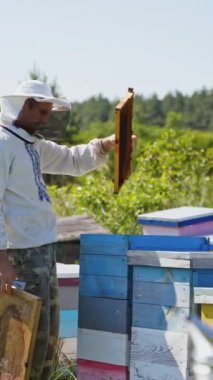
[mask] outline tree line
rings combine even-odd
[[[146,125],[153,125],[164,126],[169,122],[168,118],[173,120],[176,127],[185,128],[189,128],[199,130],[213,130],[213,90],[208,90],[204,88],[202,90],[194,92],[191,96],[187,95],[183,95],[179,90],[174,93],[169,93],[161,99],[155,94],[147,98],[142,95],[136,94],[134,100],[134,112],[133,116],[134,122]],[[98,95],[81,102],[73,102],[72,111],[70,115],[69,125],[76,128],[78,130],[87,129],[92,123],[100,121],[103,122],[107,122],[113,120],[114,116],[114,109],[119,100],[111,101],[102,95]]]
[[[202,88],[201,90],[192,92],[192,95],[185,95],[178,91],[168,93],[161,100],[156,93],[149,97],[145,97],[136,93],[134,99],[133,120],[134,123],[148,126],[165,126],[198,130],[209,131],[213,130],[213,89]],[[108,124],[114,121],[114,110],[116,105],[120,99],[115,99],[111,101],[100,94],[97,96],[92,96],[87,100],[80,102],[73,102],[71,113],[60,113],[60,115],[53,115],[47,128],[48,132],[50,124],[52,129],[60,124],[62,128],[57,131],[59,141],[61,133],[61,140],[72,142],[71,134],[75,138],[78,133],[84,131],[89,130],[93,124],[101,123]],[[29,73],[30,79],[39,79],[50,83],[54,96],[61,96],[60,87],[56,79],[49,81],[47,75],[42,73],[35,65]]]

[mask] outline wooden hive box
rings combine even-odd
[[[213,234],[213,208],[195,207],[181,207],[177,208],[153,212],[146,214],[139,215],[138,219],[140,224],[143,226],[143,230],[144,234],[149,235],[168,235],[185,236],[189,235],[194,236],[210,235]]]
[[[133,292],[131,349],[130,370],[130,380],[149,379],[162,380],[166,379],[179,380],[189,379],[190,374],[189,355],[189,344],[186,318],[191,316],[195,309],[194,294],[194,284],[196,280],[197,274],[200,270],[211,270],[213,276],[213,256],[211,252],[152,252],[138,251],[129,251],[128,256],[129,265],[133,266]]]
[[[127,261],[128,241],[126,236],[118,235],[108,235],[82,235],[81,240],[80,279],[79,318],[78,341],[78,380],[92,379],[115,380],[128,380],[128,375],[130,344],[130,322],[129,318],[130,314],[128,295],[129,288],[128,283],[128,268]]]
[[[87,380],[94,378],[108,380],[129,379],[128,367],[130,347],[129,343],[132,307],[132,283],[135,284],[132,272],[133,265],[127,266],[127,255],[128,249],[144,251],[148,250],[155,251],[156,249],[168,251],[175,250],[182,252],[186,250],[208,251],[210,247],[209,238],[185,236],[179,237],[173,236],[113,235],[83,235],[81,239],[80,284],[78,345],[78,373],[79,379]],[[156,319],[154,313],[149,313],[150,304],[149,300],[143,299],[143,317],[145,321],[149,320],[152,327],[159,322],[161,304],[153,308],[155,312],[158,311]],[[133,318],[141,318],[141,304],[133,302],[134,313]],[[189,283],[189,270],[180,277],[174,270],[175,278]],[[189,306],[181,309],[183,319],[188,314]],[[165,327],[162,313],[160,321],[161,325],[158,329]],[[164,287],[165,294],[164,299],[167,299],[169,289]],[[165,314],[170,304],[164,308]],[[161,295],[161,302],[166,302]]]

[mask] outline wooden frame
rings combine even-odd
[[[29,379],[32,360],[36,336],[40,314],[41,302],[40,298],[21,290],[12,288],[12,294],[0,293],[0,380],[27,380]]]
[[[129,177],[131,170],[131,164],[132,142],[132,122],[133,102],[134,92],[132,88],[129,88],[127,94],[120,102],[115,108],[115,148],[114,171],[114,193],[117,194],[125,180]]]

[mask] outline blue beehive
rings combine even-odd
[[[187,255],[184,251],[208,251],[210,247],[209,240],[203,237],[142,236],[108,235],[81,235],[80,283],[79,320],[78,345],[79,380],[86,380],[91,378],[91,368],[94,364],[92,376],[97,379],[99,375],[104,379],[122,380],[129,379],[128,369],[129,365],[130,343],[131,334],[134,334],[134,329],[142,325],[144,329],[162,331],[168,328],[172,329],[181,321],[182,335],[184,332],[185,326],[183,322],[184,318],[189,315],[191,308],[189,291],[191,280],[191,275],[188,268],[160,268],[158,258],[154,267],[152,258],[151,272],[148,266],[149,259],[155,250],[164,251],[161,261],[161,267],[166,259],[172,266],[174,251],[178,252],[183,255]],[[128,250],[136,254],[139,250],[143,252],[146,262],[143,266],[128,265],[127,258]],[[169,318],[169,324],[165,317],[171,309],[175,311],[175,318]],[[94,368],[102,362],[105,372],[100,374]],[[183,298],[176,306],[176,297],[177,291],[182,294]],[[140,287],[143,282],[143,297]],[[82,371],[82,359],[85,367]],[[105,367],[110,365],[114,367]]]
[[[129,262],[133,269],[132,321],[130,379],[132,380],[147,379],[164,380],[162,379],[184,380],[189,379],[190,374],[189,351],[189,345],[186,318],[191,316],[195,310],[194,295],[194,283],[197,272],[206,268],[213,273],[213,254],[210,252],[162,252],[160,251],[154,252],[135,251],[133,250],[128,252]]]

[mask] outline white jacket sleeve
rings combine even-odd
[[[39,140],[39,147],[41,163],[41,170],[43,173],[54,174],[65,174],[74,176],[78,176],[84,174],[97,168],[104,165],[106,163],[108,156],[103,150],[101,144],[101,140],[96,139],[87,144],[78,145],[73,147],[68,147],[63,145],[59,145],[53,142],[46,140]]]
[[[7,244],[8,242],[6,228],[3,210],[4,195],[9,175],[10,167],[12,160],[6,141],[2,140],[0,144],[0,250],[8,249],[7,248]]]
[[[4,250],[7,249],[7,242],[8,242],[6,229],[5,224],[4,217],[2,209],[2,203],[0,200],[0,250]]]

